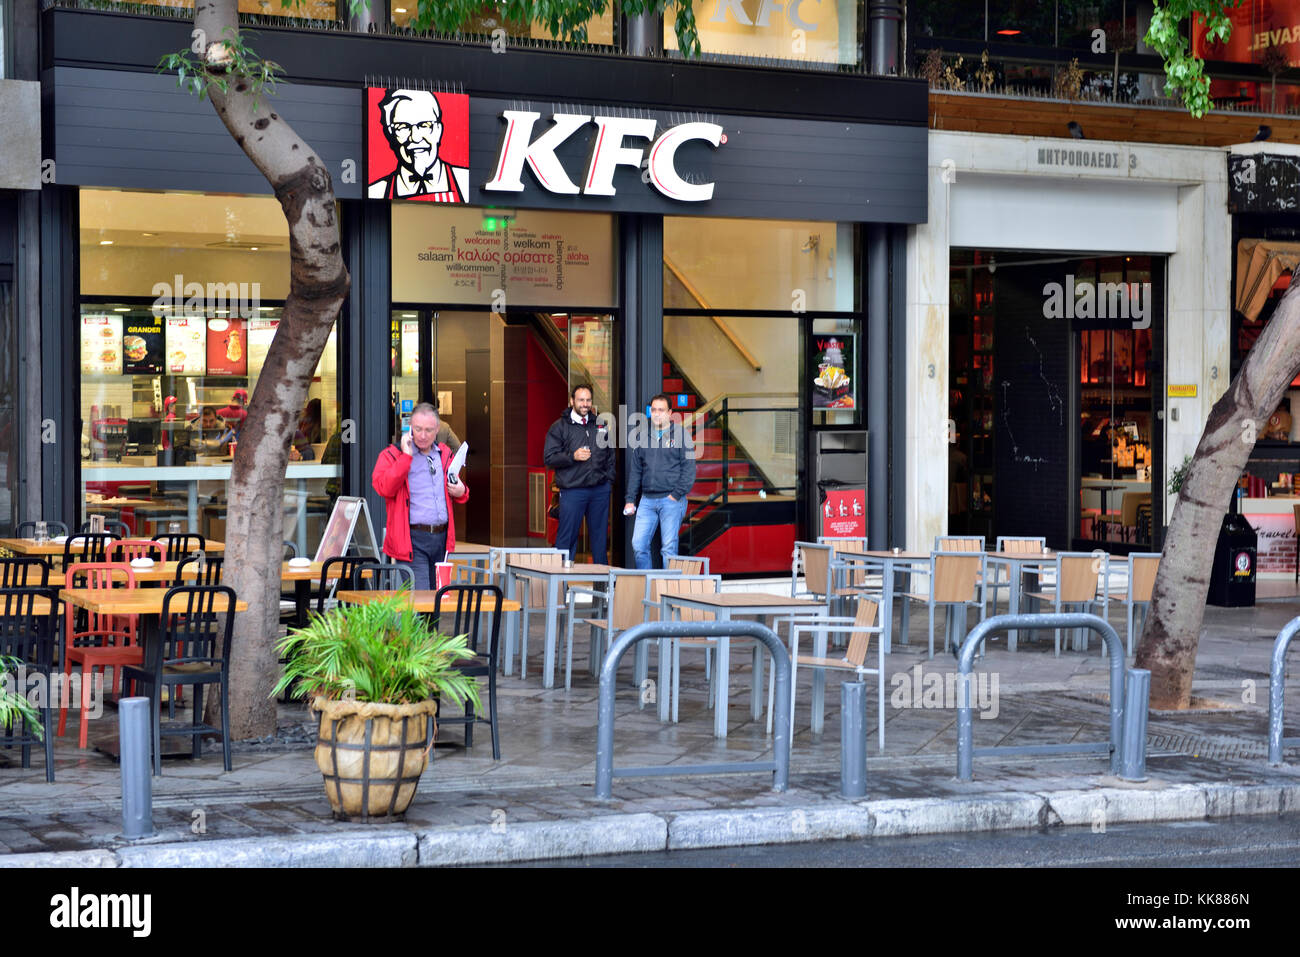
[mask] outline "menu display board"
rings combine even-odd
[[[391,340],[391,352],[390,371],[393,376],[399,375],[400,349],[401,342],[400,337],[400,324],[398,320],[391,320],[391,328],[390,332]]]
[[[205,319],[195,317],[168,317],[166,321],[165,338],[165,364],[167,372],[173,375],[206,375]]]
[[[403,320],[401,324],[401,375],[405,377],[419,377],[419,329],[418,320]]]
[[[857,386],[855,380],[855,334],[849,333],[813,334],[809,349],[810,365],[808,372],[812,395],[812,408],[831,409],[855,409]]]
[[[245,344],[248,340],[247,321],[239,318],[216,318],[207,320],[206,355],[208,376],[247,376],[248,356]]]
[[[87,374],[121,375],[123,366],[122,337],[122,318],[115,315],[82,315],[81,357],[81,372]]]
[[[508,304],[604,307],[615,305],[614,218],[604,214],[568,213],[527,210],[500,211],[398,202],[392,209],[393,262],[392,289],[393,300],[484,304],[503,307]]]
[[[122,341],[124,362],[122,371],[131,375],[150,375],[162,372],[164,352],[164,332],[161,318],[149,317],[133,317],[127,321]]]

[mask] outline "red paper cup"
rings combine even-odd
[[[451,584],[453,565],[447,562],[440,562],[435,564],[436,582],[436,588],[439,589],[446,587]]]

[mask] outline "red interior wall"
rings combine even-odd
[[[544,468],[543,453],[546,433],[567,405],[567,384],[564,377],[558,372],[537,343],[534,335],[530,333],[527,340],[525,377],[527,392],[527,462],[529,467]],[[508,369],[507,380],[511,379]]]

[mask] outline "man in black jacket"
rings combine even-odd
[[[669,398],[658,393],[650,400],[651,424],[647,441],[637,443],[631,452],[624,515],[636,514],[633,536],[633,546],[638,570],[653,568],[650,550],[656,526],[659,530],[662,556],[677,555],[680,527],[685,517],[688,493],[694,484],[696,471],[694,445],[682,425],[671,423]]]
[[[570,560],[574,558],[582,520],[586,517],[593,562],[606,564],[607,531],[611,488],[615,467],[614,451],[605,425],[598,421],[592,402],[592,390],[587,385],[576,385],[571,392],[571,406],[548,430],[544,448],[544,464],[555,471],[555,482],[560,491],[559,516],[556,547],[566,551]]]

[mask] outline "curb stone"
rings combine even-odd
[[[515,823],[494,831],[492,824],[420,831],[418,835],[418,867],[511,862],[665,850],[668,838],[668,823],[658,814],[634,813],[623,815],[618,814],[583,820]]]
[[[417,840],[410,832],[383,832],[350,830],[340,834],[313,834],[288,837],[247,838],[126,847],[117,850],[119,867],[414,867],[417,860]]]
[[[850,805],[742,810],[685,811],[673,814],[668,823],[667,850],[768,844],[797,843],[815,840],[830,840],[872,836],[876,821],[865,805]]]
[[[352,829],[294,836],[145,844],[106,849],[0,855],[0,867],[294,867],[403,867],[488,864],[670,850],[985,831],[1022,830],[1093,824],[1098,810],[1108,824],[1274,815],[1300,810],[1300,784],[1213,785],[1174,784],[1159,789],[1106,787],[1086,791],[1006,792],[971,797],[903,799],[774,808],[745,808],[653,813],[613,814],[590,819],[516,823],[494,832],[492,825],[400,830]]]

